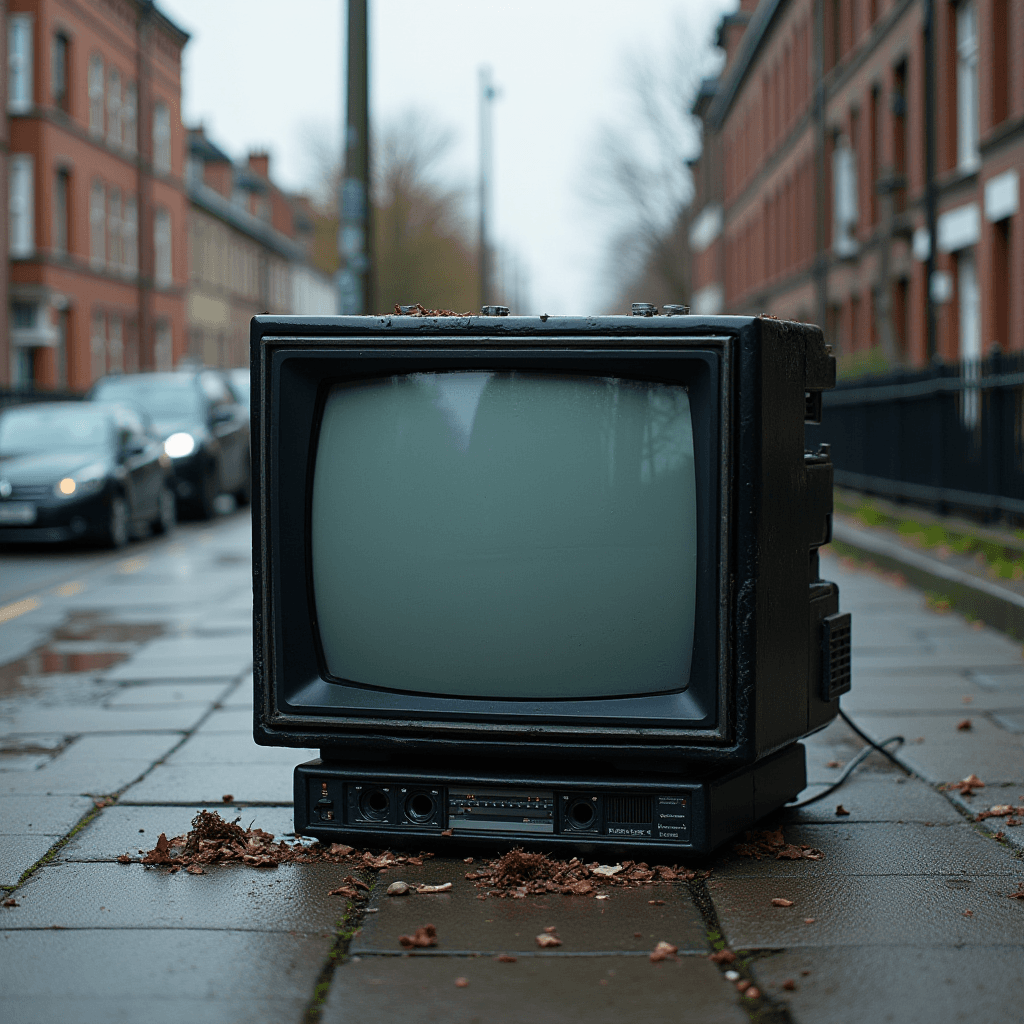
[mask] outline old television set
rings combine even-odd
[[[804,422],[820,417],[820,392],[835,385],[835,361],[818,328],[769,318],[662,315],[570,317],[396,315],[316,318],[259,316],[251,322],[255,739],[260,744],[319,748],[320,758],[295,768],[295,831],[329,841],[388,846],[492,840],[582,849],[665,847],[703,853],[794,797],[806,784],[802,738],[831,722],[849,682],[849,617],[839,613],[837,586],[820,578],[817,549],[831,538],[832,470],[826,449],[805,452]]]

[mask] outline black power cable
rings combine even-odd
[[[882,754],[903,771],[908,771],[889,750],[885,749],[888,744],[897,743],[897,749],[905,743],[905,738],[901,735],[896,735],[877,743],[867,735],[840,709],[839,715],[853,731],[858,736],[867,744],[847,765],[838,780],[819,793],[797,803],[785,805],[789,809],[795,809],[810,805],[828,796],[842,786],[853,773],[870,754],[877,751]]]

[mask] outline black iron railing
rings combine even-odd
[[[879,495],[989,515],[1024,516],[1024,354],[995,355],[987,359],[964,364],[931,366],[923,370],[905,371],[840,383],[834,391],[824,393],[822,425],[806,427],[807,446],[814,449],[821,441],[831,445],[836,484]]]

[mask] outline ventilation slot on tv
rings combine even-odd
[[[654,817],[654,796],[611,796],[605,798],[605,820],[610,823],[621,824],[651,825]]]
[[[851,617],[849,613],[829,615],[823,619],[823,667],[822,677],[825,699],[830,701],[851,690]]]

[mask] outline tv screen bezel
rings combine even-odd
[[[266,725],[322,732],[377,728],[403,723],[408,732],[461,733],[483,730],[573,735],[581,731],[637,741],[639,728],[650,738],[685,737],[686,741],[723,742],[728,740],[729,649],[726,643],[731,399],[731,336],[618,337],[610,344],[594,337],[524,338],[521,344],[438,331],[436,337],[326,336],[265,336],[260,349],[263,420],[260,442],[261,518],[265,606],[263,671],[267,698]],[[320,417],[328,392],[337,383],[443,370],[502,370],[604,377],[687,385],[690,396],[697,486],[698,557],[693,661],[686,689],[645,696],[510,701],[479,697],[446,697],[381,689],[329,677],[320,646],[310,558],[310,500]],[[284,497],[299,492],[301,501]],[[310,647],[316,671],[310,671]]]

